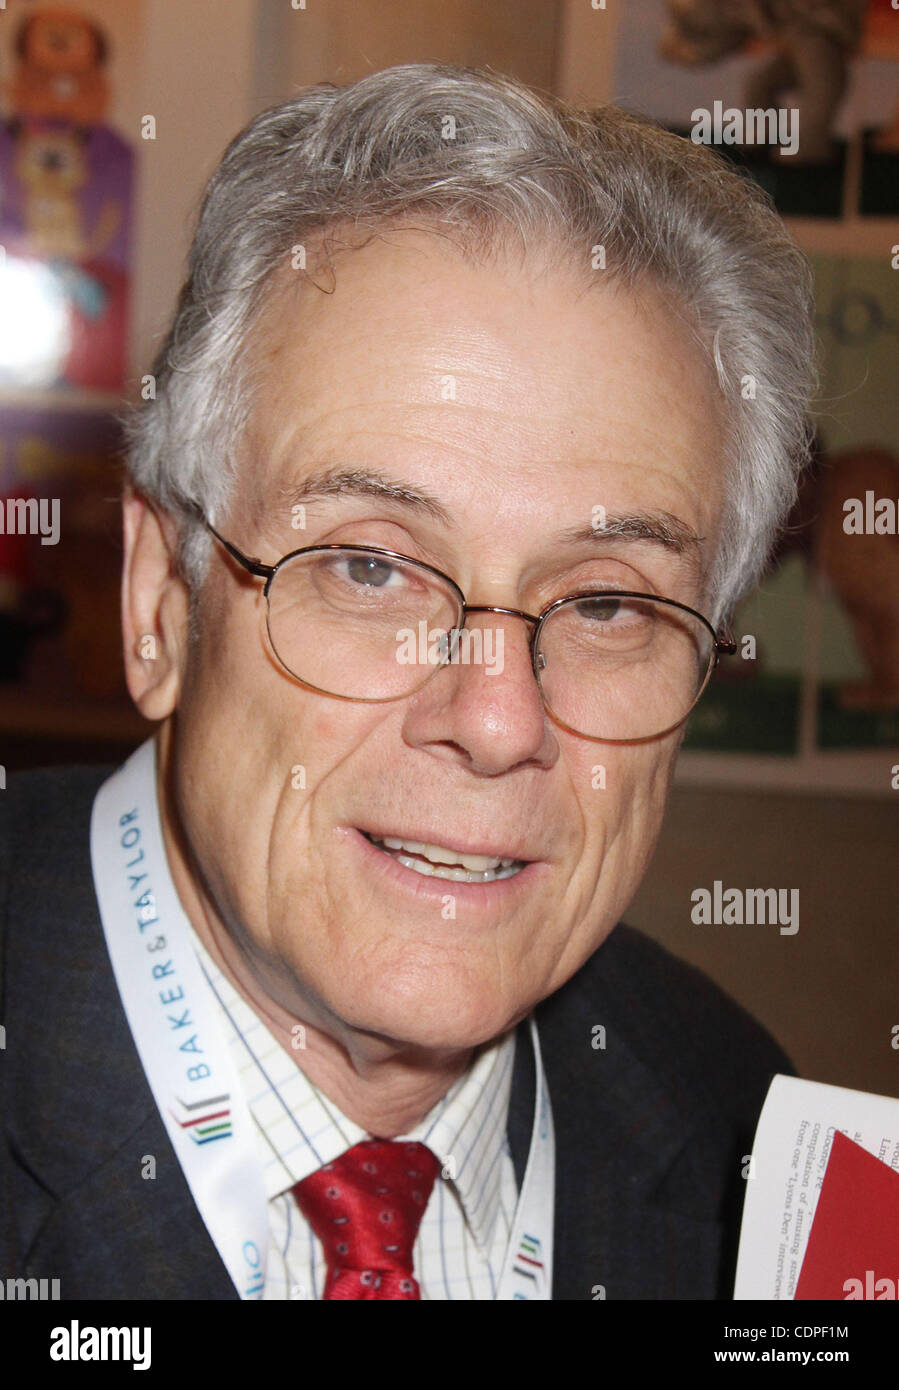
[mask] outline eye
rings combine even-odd
[[[624,598],[613,595],[593,594],[573,603],[568,611],[572,634],[579,633],[582,640],[590,642],[594,646],[603,642],[608,650],[613,642],[617,649],[651,640],[656,626],[662,616],[651,600],[643,601],[639,598]]]
[[[619,628],[636,624],[644,624],[657,616],[652,604],[641,603],[639,599],[629,599],[611,596],[594,595],[573,605],[576,616],[586,624],[594,624],[607,628]]]
[[[595,598],[584,599],[575,606],[578,617],[588,621],[607,623],[616,617],[625,605],[623,601],[617,598],[593,597]]]
[[[404,576],[398,567],[383,557],[372,554],[351,554],[333,562],[334,567],[355,584],[379,588],[396,587],[404,583]]]

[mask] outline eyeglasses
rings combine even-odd
[[[728,632],[719,637],[705,616],[674,600],[629,590],[593,589],[556,599],[536,615],[512,608],[469,604],[454,579],[432,566],[385,548],[352,544],[315,545],[292,551],[272,566],[244,554],[197,511],[198,518],[234,560],[249,573],[265,580],[267,629],[273,653],[287,673],[311,690],[340,699],[374,703],[409,697],[447,665],[473,664],[502,669],[501,633],[465,627],[469,614],[488,613],[519,618],[533,626],[528,640],[533,671],[546,710],[555,722],[573,733],[598,742],[630,743],[663,736],[684,722],[702,694],[721,655],[735,653],[736,643]]]

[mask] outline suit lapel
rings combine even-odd
[[[75,805],[66,808],[71,841],[60,841],[58,825],[51,844],[41,845],[40,817],[31,817],[36,832],[23,838],[20,864],[11,888],[8,918],[7,1028],[16,1045],[7,1079],[9,1142],[16,1164],[10,1178],[26,1248],[16,1253],[33,1277],[57,1277],[65,1269],[61,1298],[205,1298],[237,1295],[200,1218],[149,1089],[117,991],[99,919],[89,864],[88,826],[94,791],[106,774],[102,768],[80,783]],[[65,929],[60,929],[60,903],[65,903]]]
[[[66,1192],[52,1207],[28,1256],[28,1274],[38,1276],[65,1269],[61,1292],[63,1299],[157,1299],[164,1300],[237,1299],[237,1292],[203,1224],[155,1108],[110,1159],[92,1171],[75,1191]]]
[[[529,1151],[533,1126],[536,1081],[534,1057],[527,1021],[516,1029],[514,1062],[510,1092],[507,1133],[518,1189],[522,1188]]]
[[[635,1028],[620,1000],[603,986],[601,965],[614,951],[611,940],[566,986],[537,1007],[537,1020],[555,1130],[556,1166],[553,1297],[558,1300],[714,1297],[714,1287],[700,1287],[695,1271],[716,1269],[722,1236],[720,1223],[678,1196],[678,1182],[668,1185],[669,1176],[678,1171],[695,1130],[696,1118],[685,1113],[674,1090],[642,1060],[632,1038]],[[530,1140],[534,1099],[534,1065],[525,1023],[518,1029],[507,1133],[520,1190]],[[607,1026],[604,1049],[592,1048],[593,1026],[602,1019]]]

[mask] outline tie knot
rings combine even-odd
[[[295,1185],[293,1189],[299,1207],[322,1244],[328,1268],[324,1299],[418,1299],[421,1293],[413,1276],[412,1250],[424,1211],[441,1165],[436,1156],[422,1143],[375,1139],[360,1142]]]

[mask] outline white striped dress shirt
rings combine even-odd
[[[514,1028],[476,1058],[472,1066],[416,1127],[396,1139],[425,1143],[441,1161],[444,1174],[437,1177],[414,1247],[414,1274],[420,1283],[422,1300],[493,1300],[499,1285],[519,1193],[506,1132],[515,1042]],[[191,926],[192,940],[215,1002],[214,1013],[221,1024],[254,1125],[267,1200],[270,1235],[264,1299],[321,1299],[327,1267],[321,1246],[290,1193],[293,1185],[361,1140],[372,1136],[346,1117],[311,1082],[213,960]]]

